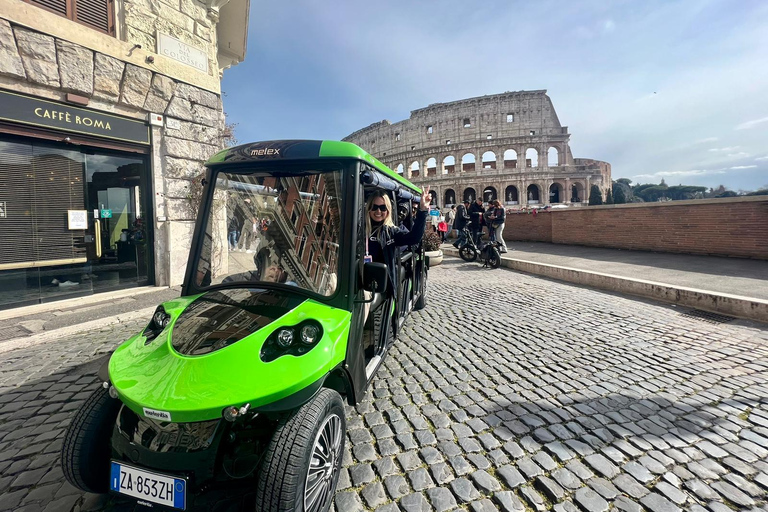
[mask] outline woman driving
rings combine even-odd
[[[409,231],[403,227],[397,227],[392,220],[392,203],[386,192],[382,190],[375,191],[369,198],[366,204],[367,215],[366,220],[366,232],[365,261],[383,263],[387,264],[389,277],[392,284],[388,289],[391,293],[396,287],[396,247],[412,245],[420,242],[425,230],[427,216],[431,199],[429,192],[429,187],[425,187],[422,194],[419,210],[413,225],[413,230]]]

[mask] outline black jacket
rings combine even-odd
[[[456,215],[454,223],[454,228],[460,231],[466,226],[467,222],[470,218],[467,212],[466,208],[463,204],[459,204],[456,209]]]
[[[483,207],[474,202],[469,206],[469,212],[472,222],[476,229],[479,229],[482,224],[482,219],[484,211]]]
[[[405,227],[384,226],[378,237],[383,255],[383,261],[387,266],[391,285],[388,288],[388,293],[393,294],[397,288],[398,284],[398,264],[396,261],[399,246],[408,246],[420,243],[425,231],[426,221],[428,215],[428,211],[419,210],[413,224],[413,231],[408,231]]]

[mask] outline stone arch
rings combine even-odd
[[[571,185],[571,191],[570,202],[582,202],[586,200],[584,192],[584,185],[580,182],[576,182]]]
[[[504,168],[517,168],[517,160],[518,156],[516,151],[513,149],[507,149],[504,153]]]
[[[482,162],[482,169],[496,169],[496,154],[490,150],[483,153],[481,158]]]
[[[403,174],[404,170],[404,166],[401,162],[400,165],[399,163],[396,169],[396,172],[401,175]]]
[[[506,186],[504,197],[504,203],[510,205],[519,204],[519,194],[518,189],[514,185]]]
[[[454,156],[450,155],[443,158],[443,169],[442,174],[446,174],[455,172],[456,168],[456,161]]]
[[[435,190],[430,190],[429,195],[431,196],[431,200],[430,205],[433,206],[437,207],[439,206],[437,194]]]
[[[437,161],[435,157],[430,157],[427,161],[425,165],[425,176],[437,176]]]
[[[463,155],[461,161],[462,165],[461,170],[465,172],[470,172],[475,170],[476,158],[474,154],[470,152]]]
[[[464,189],[463,194],[463,200],[467,200],[471,202],[475,201],[477,197],[477,194],[474,188],[470,187],[468,187]]]
[[[559,151],[556,147],[553,146],[548,149],[547,157],[548,165],[550,167],[559,166]]]
[[[411,176],[416,177],[420,176],[420,163],[417,161],[413,161],[410,166],[410,168]]]
[[[450,188],[445,190],[444,195],[444,201],[443,203],[445,207],[448,207],[454,204],[456,204],[456,195],[454,190]]]
[[[538,151],[534,148],[528,148],[525,153],[526,167],[538,167]]]
[[[541,196],[539,186],[535,184],[530,184],[527,188],[526,196],[528,204],[539,204],[541,201]]]
[[[549,190],[549,203],[553,204],[565,202],[565,198],[563,192],[563,186],[559,183],[555,182],[550,185]]]
[[[483,193],[483,199],[485,203],[491,202],[492,201],[498,199],[496,188],[492,186],[489,186],[484,188]]]

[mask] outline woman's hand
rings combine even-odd
[[[430,204],[431,200],[431,196],[429,193],[430,187],[426,186],[423,190],[420,205],[420,210],[425,211],[429,209]]]

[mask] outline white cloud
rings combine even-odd
[[[645,174],[634,176],[632,178],[638,178],[642,177],[647,178],[654,178],[676,176],[699,176],[719,174],[725,174],[725,169],[713,169],[709,170],[705,169],[694,169],[696,170],[678,171],[662,171],[652,174]]]
[[[615,23],[613,20],[609,19],[604,22],[603,28],[604,32],[605,32],[609,33],[614,31],[616,27]]]
[[[745,122],[735,127],[735,130],[739,130],[750,129],[760,124],[768,122],[768,117],[762,118]]]
[[[755,168],[758,166],[756,165],[745,165],[741,166],[735,166],[728,168],[731,170],[738,170]]]
[[[733,146],[729,147],[717,148],[712,148],[707,151],[714,152],[719,152],[734,151],[734,150],[739,148],[741,146]]]
[[[741,158],[751,156],[747,153],[742,151],[743,152],[732,153],[727,155],[727,157],[734,158]]]
[[[765,157],[760,157],[754,159],[757,161],[768,160],[768,156],[763,156]]]
[[[694,145],[717,141],[719,139],[716,137],[710,137],[702,139],[696,141],[693,143]]]

